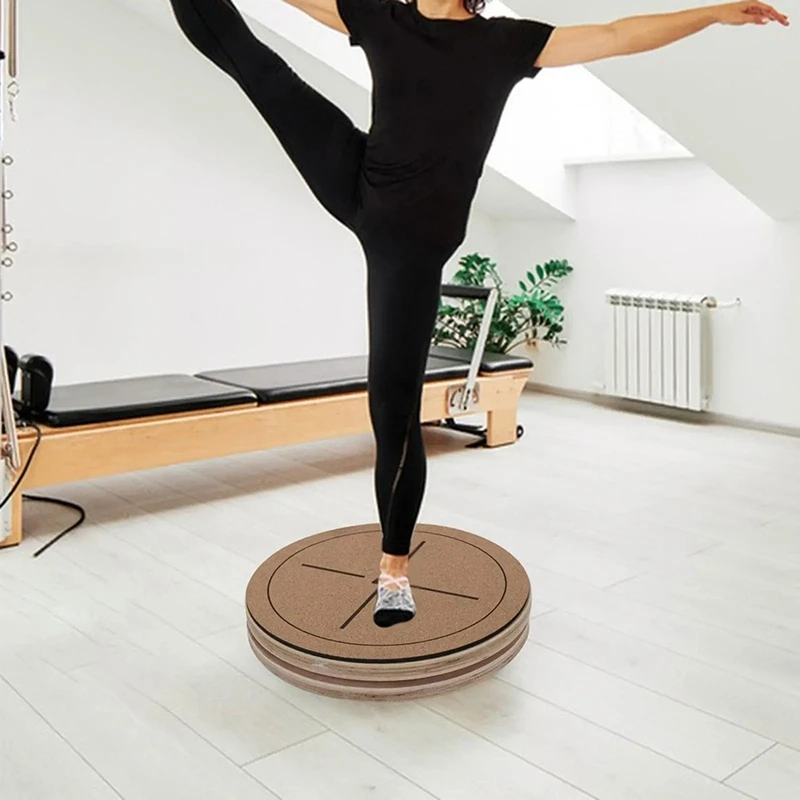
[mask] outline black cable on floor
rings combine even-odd
[[[33,555],[34,558],[39,556],[55,543],[81,525],[86,520],[86,512],[81,506],[75,503],[61,499],[43,496],[23,495],[23,499],[36,502],[48,503],[57,505],[77,511],[79,515],[79,519],[59,533],[40,548]]]

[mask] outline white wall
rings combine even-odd
[[[506,222],[498,225],[501,273],[513,279],[534,264],[552,258],[568,258],[576,269],[559,290],[567,308],[566,349],[536,352],[535,382],[567,390],[592,391],[603,378],[604,291],[615,286],[713,295],[722,300],[742,297],[740,309],[719,310],[714,318],[714,394],[711,411],[761,423],[800,427],[800,225],[781,224],[772,220],[698,161],[671,161],[577,167],[577,221],[569,223]]]
[[[40,352],[55,361],[57,383],[358,354],[366,351],[365,276],[362,252],[354,237],[320,208],[268,129],[233,83],[194,52],[176,30],[164,32],[138,15],[101,0],[27,0],[22,5],[20,122],[8,127],[8,150],[16,159],[9,181],[16,194],[9,211],[20,246],[16,266],[4,276],[16,298],[3,308],[6,341],[20,352]],[[344,79],[326,76],[330,97],[364,127],[369,117],[362,90]],[[259,29],[310,83],[324,67],[294,47]],[[495,248],[491,221],[476,212],[465,249]]]

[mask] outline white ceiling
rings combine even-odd
[[[237,7],[247,16],[257,35],[281,53],[301,76],[349,114],[356,124],[366,128],[369,124],[371,82],[366,61],[360,50],[350,47],[343,35],[327,29],[287,4],[271,0],[236,0]],[[502,145],[490,153],[474,203],[476,208],[496,217],[519,219],[571,219],[571,174],[551,158],[545,145],[530,150],[528,143],[532,138],[529,130],[524,138],[505,135]],[[113,0],[119,5],[140,14],[177,37],[179,32],[167,0]],[[505,132],[514,134],[513,106],[505,122]],[[517,106],[524,103],[524,96],[517,99]]]
[[[774,24],[766,27],[750,26],[739,28],[718,26],[655,52],[597,62],[589,66],[590,71],[704,162],[729,183],[776,220],[800,219],[800,0],[772,0],[774,4],[794,21],[790,29]],[[670,0],[547,0],[503,0],[519,16],[541,19],[557,25],[598,23],[638,14],[671,12],[689,6]]]

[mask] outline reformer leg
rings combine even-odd
[[[10,525],[10,534],[5,540],[0,542],[0,548],[4,548],[19,545],[22,541],[22,519],[23,501],[21,491],[17,491],[8,503],[2,510],[4,524],[7,520]],[[2,534],[5,535],[5,529]]]
[[[509,408],[496,410],[487,412],[487,420],[486,443],[488,447],[495,447],[515,443],[518,437],[518,415],[516,406]]]

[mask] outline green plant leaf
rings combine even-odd
[[[486,347],[488,352],[505,353],[514,347],[533,338],[549,342],[556,347],[565,341],[558,336],[563,330],[564,308],[559,298],[552,291],[554,284],[574,270],[566,260],[551,260],[535,268],[537,274],[527,271],[528,285],[522,280],[518,281],[519,293],[508,296],[503,290],[503,281],[497,269],[497,264],[487,257],[474,253],[462,256],[452,282],[469,286],[483,286],[490,282],[498,289],[499,297],[490,326]],[[486,305],[485,301],[466,300],[453,303],[440,302],[432,341],[437,344],[447,343],[452,346],[470,348],[476,343],[481,321]]]

